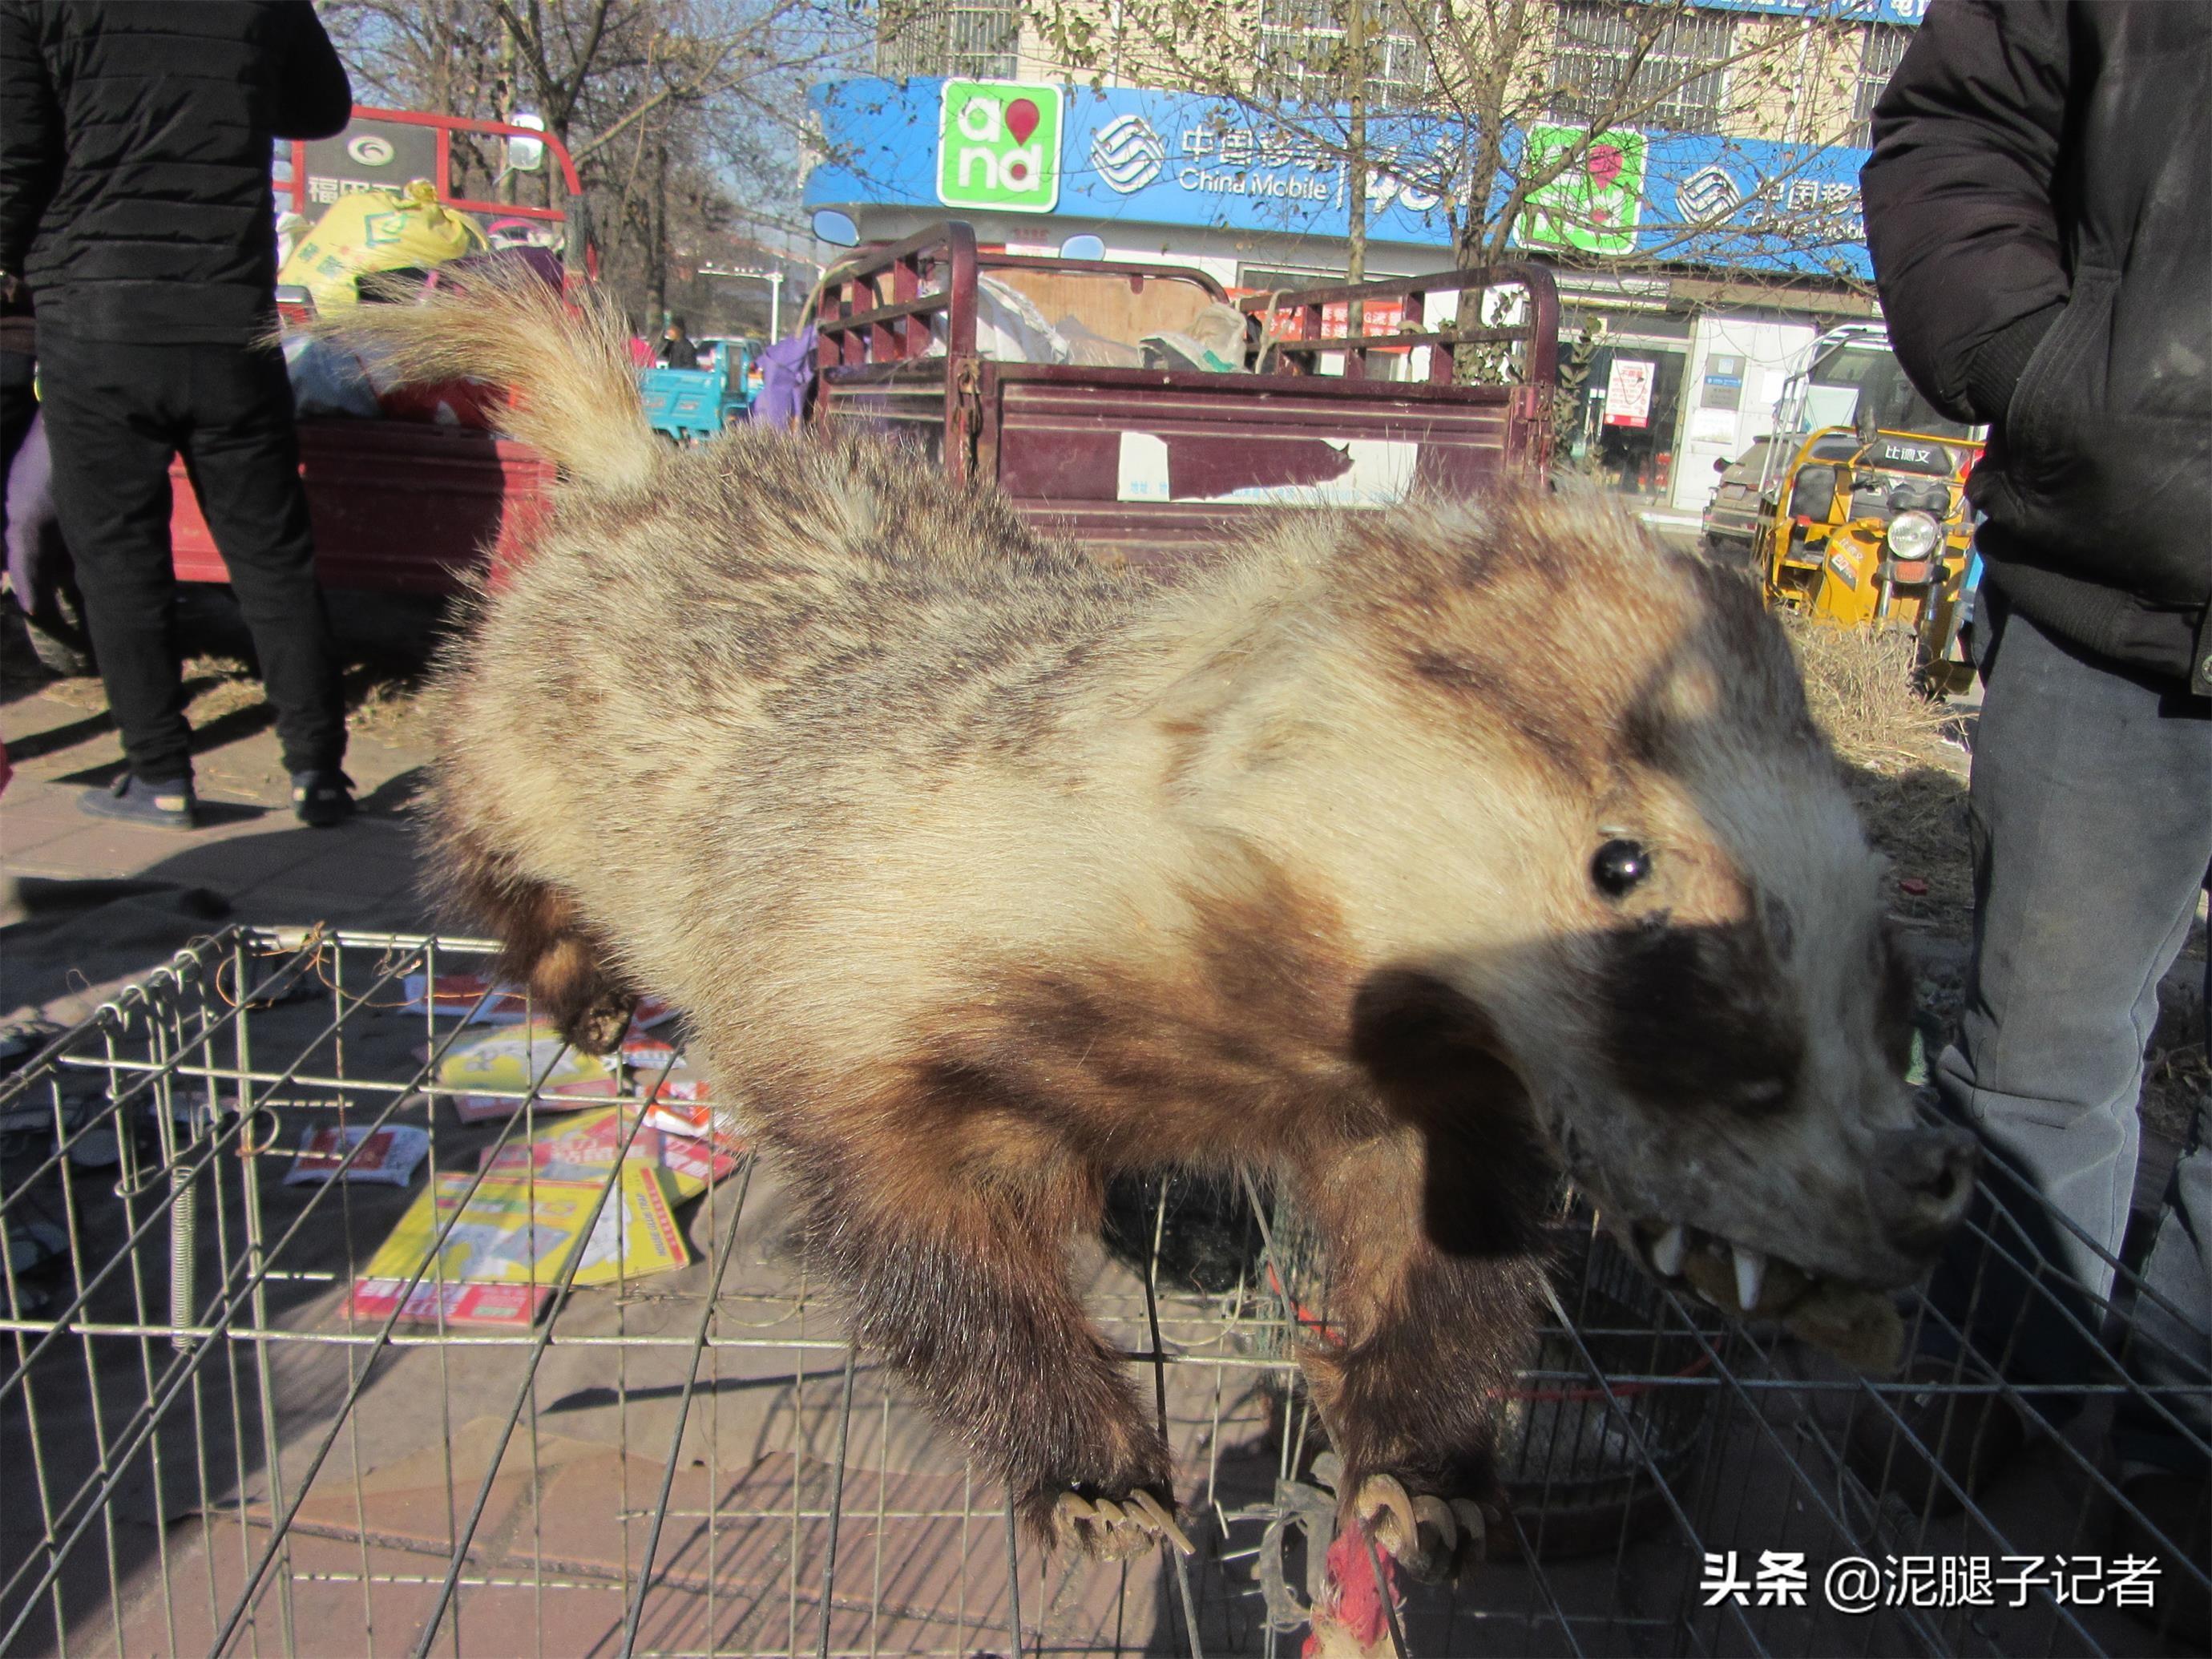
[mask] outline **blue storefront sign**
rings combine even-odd
[[[1515,229],[1517,243],[1535,249],[1744,270],[1870,278],[1856,184],[1865,150],[1655,131],[1607,133],[1588,146],[1581,173],[1561,178],[1536,198]],[[1343,156],[1316,121],[1285,128],[1251,111],[1206,96],[1142,88],[1036,88],[1005,82],[1010,106],[1025,92],[1051,92],[1061,112],[1055,149],[1041,159],[1052,171],[1055,215],[1087,222],[1343,237],[1347,222]],[[808,175],[803,198],[808,207],[941,206],[946,146],[967,141],[944,125],[943,82],[859,78],[821,84],[811,95],[828,157]],[[1431,118],[1376,118],[1369,123],[1369,236],[1377,241],[1449,247],[1453,229],[1437,191],[1452,155],[1469,148]],[[1539,125],[1507,136],[1509,171],[1530,145],[1559,149],[1573,130]],[[1492,181],[1492,213],[1504,210],[1506,182]],[[1881,0],[1884,9],[1909,9],[1914,0]],[[1768,0],[1760,10],[1798,9]]]

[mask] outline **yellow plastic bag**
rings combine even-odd
[[[279,283],[307,286],[320,314],[347,308],[359,303],[356,279],[362,274],[439,264],[489,246],[482,231],[466,215],[442,207],[429,180],[416,179],[398,193],[376,189],[343,195],[298,244],[280,270]]]

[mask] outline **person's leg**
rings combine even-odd
[[[189,473],[254,642],[289,772],[337,771],[344,756],[346,729],[325,605],[316,575],[307,501],[298,471],[299,453],[289,383],[280,355],[269,349],[193,346],[190,422],[183,446]]]
[[[0,505],[5,505],[4,479],[36,414],[37,405],[34,393],[35,359],[27,353],[0,351]]]
[[[2212,1385],[2212,1146],[2207,1146],[2207,1104],[2200,1100],[2192,1114],[2181,1155],[2171,1174],[2142,1273],[2142,1284],[2133,1309],[2125,1359],[2130,1374],[2148,1389],[2148,1397],[2127,1396],[2116,1412],[2114,1446],[2125,1462],[2160,1467],[2203,1486],[2212,1481],[2212,1402],[2205,1393]],[[2207,1010],[2212,1010],[2212,960],[2208,960],[2205,988]],[[2206,1048],[2212,1055],[2212,1024],[2207,1024]]]
[[[2137,1151],[2142,1057],[2157,1012],[2156,985],[2184,944],[2212,849],[2212,705],[2141,684],[2069,651],[2026,619],[1996,608],[1990,620],[1994,649],[1976,744],[1969,814],[1977,867],[1974,951],[1959,1041],[1939,1058],[1935,1077],[1946,1106],[1977,1131],[1988,1150],[1982,1199],[1940,1264],[1929,1291],[1936,1312],[1965,1328],[1979,1355],[2014,1382],[2063,1386],[2087,1380],[2100,1355],[2095,1334],[2128,1218]],[[2063,1396],[2041,1400],[2046,1417],[2069,1414]]]
[[[2155,1607],[2136,1613],[2143,1621],[2202,1650],[2212,1638],[2212,1149],[2205,1145],[2206,1107],[2199,1102],[2166,1190],[2131,1313],[2123,1363],[2143,1392],[2124,1395],[2116,1411],[2112,1438],[2120,1487],[2109,1552],[2154,1559],[2161,1569]]]
[[[70,340],[46,329],[41,335],[42,424],[49,447],[53,505],[72,556],[87,624],[131,774],[147,784],[171,784],[191,776],[190,730],[184,715],[174,615],[174,585],[170,541],[172,423],[184,348],[116,345]]]

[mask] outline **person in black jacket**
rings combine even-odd
[[[698,367],[698,352],[695,343],[690,338],[684,319],[674,317],[665,326],[659,354],[659,361],[663,367],[682,369],[696,370]]]
[[[324,137],[344,129],[352,108],[348,76],[307,0],[46,4],[0,0],[0,271],[21,276],[35,295],[44,423],[52,452],[53,495],[129,769],[112,789],[87,792],[88,811],[185,829],[197,821],[174,619],[168,465],[181,452],[254,641],[301,820],[333,824],[352,811],[343,708],[302,486],[290,388],[281,354],[264,342],[276,325],[272,138]]]
[[[2057,1389],[2023,1396],[2047,1425],[2063,1419],[2100,1362],[2097,1331],[2130,1213],[2145,1043],[2159,1013],[2158,987],[2186,940],[2212,860],[2212,7],[2154,0],[1936,0],[1875,112],[1873,153],[1862,175],[1869,238],[1893,349],[1918,390],[1954,418],[1990,424],[1991,443],[1971,480],[1988,596],[1976,635],[1985,698],[1975,740],[1969,809],[1977,877],[1973,955],[1959,1037],[1935,1068],[1942,1099],[1984,1139],[1988,1197],[1931,1283],[1924,1374],[1956,1370],[1940,1339],[1961,1339],[2008,1378]],[[2151,1525],[2166,1568],[2160,1602],[2183,1630],[2203,1635],[2212,1365],[2212,1167],[2200,1107],[2165,1196],[2134,1303],[2126,1364],[2146,1391],[2123,1401],[2115,1425],[2127,1526]],[[1923,1427],[1952,1477],[1969,1490],[2021,1441],[2019,1418],[1993,1394]]]

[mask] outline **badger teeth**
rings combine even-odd
[[[1666,1228],[1651,1247],[1650,1255],[1653,1266],[1662,1277],[1674,1278],[1680,1273],[1686,1252],[1685,1229],[1678,1223]]]
[[[1740,1245],[1732,1246],[1737,1298],[1741,1310],[1747,1314],[1754,1310],[1761,1290],[1768,1261],[1764,1253]]]

